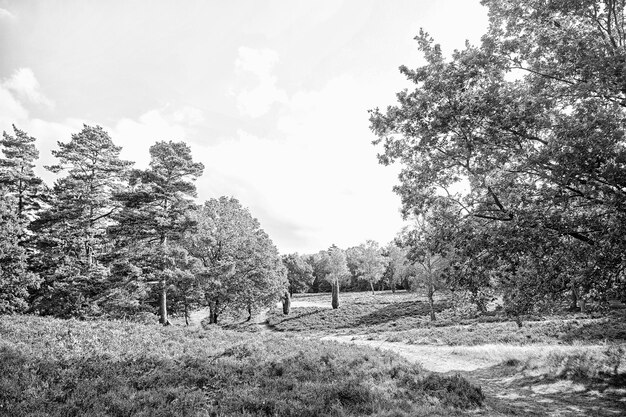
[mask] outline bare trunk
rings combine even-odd
[[[578,309],[578,298],[579,300],[578,291],[576,285],[573,279],[571,281],[571,298],[570,311],[577,311]]]
[[[185,321],[186,326],[189,326],[189,318],[188,305],[185,301],[184,307],[184,311]]]
[[[170,324],[168,319],[167,308],[167,298],[166,285],[166,281],[164,278],[161,282],[162,287],[160,297],[160,307],[159,311],[160,317],[160,323],[166,326]]]
[[[428,299],[430,311],[430,320],[432,321],[436,321],[436,319],[434,307],[434,289],[432,284],[430,284],[428,290]]]
[[[374,285],[372,281],[370,281],[370,285],[371,289],[373,295],[375,295]]]
[[[217,313],[218,306],[218,302],[216,301],[211,301],[209,304],[209,324],[217,324],[218,320],[218,311]]]
[[[248,316],[246,320],[246,322],[247,322],[251,321],[252,317],[252,308],[249,304],[247,307]]]
[[[331,304],[333,309],[337,309],[339,306],[339,283],[336,279],[332,284],[332,297]]]
[[[290,312],[291,298],[289,293],[287,291],[284,295],[282,302],[283,306],[283,313],[284,315],[288,315]]]
[[[396,284],[394,280],[390,285],[392,293],[395,294],[396,290]]]

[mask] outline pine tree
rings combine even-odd
[[[15,198],[7,193],[5,188],[0,187],[0,314],[20,313],[26,311],[28,304],[29,290],[37,288],[39,281],[39,277],[28,270],[26,249],[21,244],[21,237],[25,227],[24,222],[13,209],[16,203]]]
[[[131,163],[119,159],[121,147],[116,146],[106,132],[99,126],[93,127],[84,125],[83,131],[73,135],[68,143],[58,142],[59,149],[52,152],[60,163],[46,168],[54,173],[66,175],[57,180],[51,192],[50,208],[42,212],[40,218],[34,222],[32,228],[37,234],[37,241],[39,252],[36,267],[44,275],[45,282],[39,294],[37,305],[39,312],[65,317],[99,313],[96,301],[102,294],[107,284],[108,270],[99,259],[108,253],[107,227],[111,224],[111,217],[120,206],[111,201],[112,192],[119,190]]]
[[[116,199],[123,204],[123,209],[116,217],[118,224],[110,227],[109,232],[116,240],[118,264],[126,263],[142,270],[140,280],[159,284],[159,308],[160,322],[164,325],[168,324],[167,298],[168,287],[176,280],[169,279],[175,275],[180,277],[184,275],[178,267],[176,274],[162,273],[166,266],[156,271],[152,266],[154,259],[161,263],[166,262],[173,266],[180,263],[174,258],[184,258],[178,250],[172,250],[179,245],[185,231],[194,225],[188,214],[196,207],[192,198],[196,196],[196,189],[193,181],[202,174],[204,167],[201,163],[193,162],[190,148],[184,142],[160,141],[150,148],[151,161],[148,169],[132,171],[130,178],[130,188],[126,191],[116,194]],[[176,257],[167,256],[168,253],[177,253]]]
[[[34,143],[37,139],[29,136],[13,124],[14,137],[3,131],[3,137],[0,141],[4,158],[0,158],[0,187],[4,187],[6,195],[15,197],[13,210],[20,219],[28,218],[32,221],[33,213],[40,208],[40,200],[43,189],[43,181],[34,173],[35,161],[39,158],[39,153]]]

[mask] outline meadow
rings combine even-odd
[[[430,323],[425,301],[414,293],[343,293],[340,309],[330,309],[330,294],[295,295],[289,316],[277,307],[249,322],[233,314],[220,327],[203,322],[204,309],[193,313],[190,327],[179,318],[169,327],[120,321],[80,321],[16,315],[0,317],[0,415],[31,416],[105,415],[122,416],[434,416],[465,415],[498,416],[529,415],[620,415],[626,411],[625,321],[618,311],[603,317],[570,314],[526,321],[521,329],[501,315],[462,319],[447,300],[438,300],[438,322]]]

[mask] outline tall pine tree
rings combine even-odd
[[[190,148],[184,142],[160,141],[150,148],[151,161],[148,170],[134,170],[131,175],[129,189],[116,195],[116,199],[123,204],[123,209],[116,217],[118,223],[109,229],[111,235],[115,237],[118,257],[117,265],[127,264],[127,269],[139,272],[127,282],[134,282],[158,284],[160,322],[166,325],[168,321],[167,299],[168,287],[174,283],[174,277],[185,275],[179,265],[189,265],[182,260],[187,256],[179,246],[184,234],[193,224],[188,213],[196,207],[192,198],[196,196],[196,189],[193,181],[203,174],[204,165],[193,161]],[[153,267],[158,264],[158,268]]]
[[[93,127],[84,125],[83,131],[73,135],[68,143],[57,142],[59,149],[52,152],[60,163],[46,168],[54,173],[64,175],[55,182],[51,195],[51,207],[41,213],[40,218],[33,223],[33,230],[37,233],[39,254],[37,266],[45,279],[37,300],[37,309],[42,313],[65,317],[98,314],[97,299],[101,296],[106,285],[108,270],[99,260],[108,252],[106,229],[112,222],[111,217],[120,206],[111,200],[112,193],[121,188],[131,162],[120,160],[119,155],[122,148],[115,145],[107,133],[99,126]]]

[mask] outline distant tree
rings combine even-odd
[[[380,281],[386,269],[386,261],[377,242],[369,240],[358,247],[357,258],[357,270],[361,279],[365,280],[369,283],[372,293],[375,294],[374,288],[374,284]]]
[[[266,233],[262,230],[258,221],[234,198],[221,197],[207,201],[194,215],[198,229],[186,236],[185,245],[191,254],[201,261],[203,271],[199,277],[210,312],[209,322],[217,325],[220,314],[228,308],[237,311],[248,310],[250,318],[253,309],[271,306],[284,295],[288,287],[286,272],[276,248]]]
[[[345,252],[339,248],[333,245],[326,252],[323,257],[327,273],[325,277],[326,281],[330,283],[332,288],[332,293],[331,304],[333,309],[337,309],[339,306],[339,298],[340,284],[348,279],[350,275],[348,269],[346,259]]]
[[[313,268],[310,264],[306,262],[304,258],[296,253],[294,253],[282,256],[282,261],[287,271],[287,278],[289,282],[289,293],[292,297],[294,292],[306,292],[310,287],[312,285],[315,278],[313,274]]]
[[[324,292],[331,289],[330,284],[326,281],[326,277],[329,272],[328,269],[328,260],[326,251],[321,251],[317,253],[305,256],[304,259],[312,268],[314,279],[311,288],[313,292]]]
[[[387,270],[385,275],[389,286],[394,294],[398,284],[405,282],[412,272],[412,266],[407,257],[408,251],[406,248],[402,248],[396,245],[395,242],[391,242],[385,249],[384,255],[385,255],[388,262],[387,265]]]
[[[99,259],[108,253],[108,242],[106,230],[111,221],[112,216],[119,207],[111,198],[114,191],[120,188],[131,163],[119,159],[121,147],[115,146],[107,133],[99,126],[93,127],[84,125],[83,130],[73,135],[68,143],[58,142],[59,149],[52,152],[60,163],[46,168],[54,173],[64,175],[56,181],[51,192],[49,207],[42,211],[31,227],[35,234],[38,252],[33,266],[41,274],[44,281],[36,299],[36,309],[41,313],[65,317],[99,314],[97,300],[103,293],[108,277],[108,270]]]
[[[414,217],[414,223],[412,227],[406,227],[401,233],[398,238],[400,245],[408,250],[407,257],[411,264],[414,275],[415,286],[425,288],[426,296],[428,300],[431,320],[435,322],[434,296],[436,292],[446,287],[446,275],[453,253],[449,246],[440,240],[437,231],[436,222],[441,216],[441,212],[431,212],[424,215]]]
[[[14,211],[15,197],[7,194],[4,187],[0,186],[0,314],[24,313],[28,307],[29,290],[37,288],[40,282],[39,277],[28,270],[26,249],[20,243],[25,221]]]
[[[195,226],[192,216],[195,206],[193,199],[196,195],[195,180],[202,175],[204,167],[201,163],[194,162],[188,145],[183,142],[159,141],[149,148],[151,159],[148,169],[131,171],[128,189],[117,193],[115,197],[124,207],[115,217],[117,223],[109,228],[109,234],[115,239],[117,248],[117,263],[128,263],[137,267],[142,273],[137,277],[145,282],[158,283],[159,312],[160,322],[164,325],[168,324],[167,294],[176,281],[175,276],[179,278],[184,275],[181,271],[181,265],[191,265],[186,262],[180,263],[179,260],[187,257],[181,252],[184,235]],[[176,274],[171,276],[153,268],[152,258],[162,259],[159,264],[178,265]],[[132,270],[126,267],[121,269]]]

